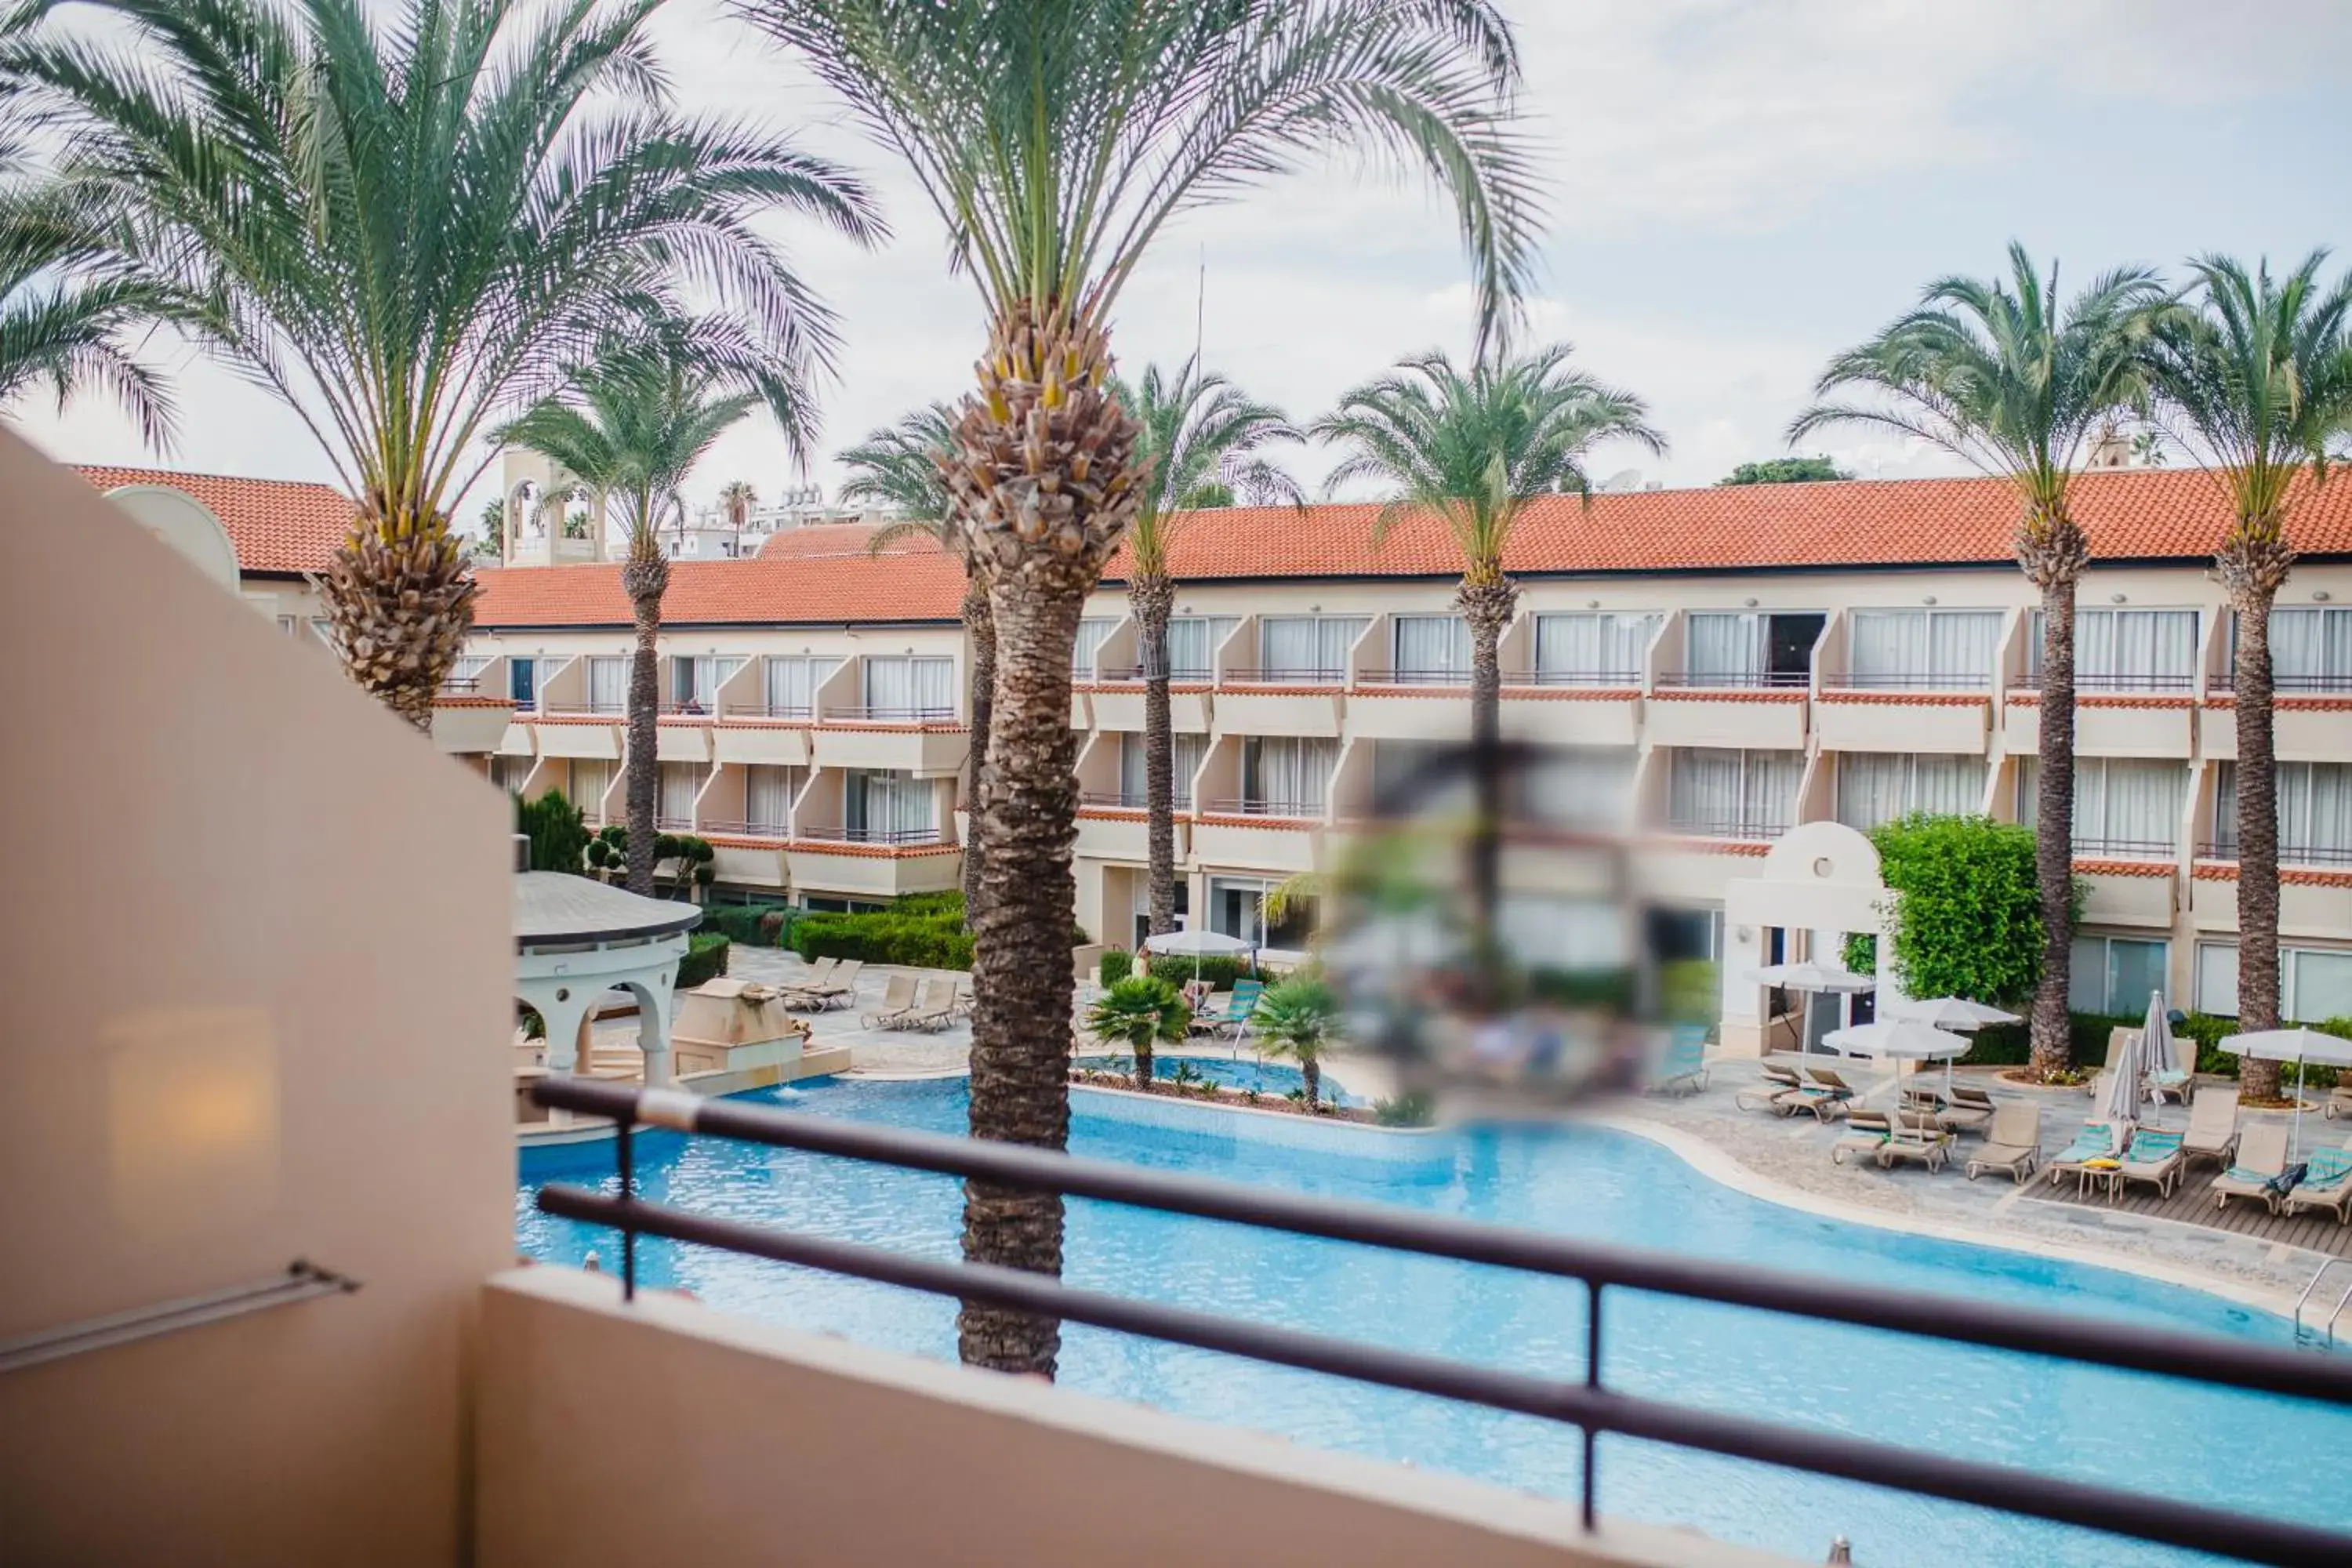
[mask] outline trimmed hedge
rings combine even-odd
[[[1243,962],[1232,957],[1213,955],[1198,957],[1180,954],[1153,954],[1150,962],[1150,974],[1179,986],[1196,979],[1208,980],[1215,990],[1227,991],[1248,971]]]
[[[689,935],[689,950],[679,962],[674,985],[674,991],[687,991],[725,974],[728,970],[731,944],[728,936],[719,932],[697,931]]]
[[[726,935],[730,941],[747,946],[769,947],[784,945],[783,935],[788,931],[796,913],[787,906],[772,903],[749,904],[715,904],[706,908],[702,930]],[[782,917],[772,923],[766,918],[772,914]]]
[[[1100,984],[1107,989],[1133,973],[1134,954],[1124,949],[1114,947],[1106,950],[1099,962]]]
[[[2199,1044],[2197,1071],[2236,1079],[2242,1059],[2238,1055],[2220,1050],[2219,1041],[2241,1031],[2237,1019],[2192,1013],[2173,1026],[2176,1036],[2193,1039]],[[2095,1073],[2105,1062],[2110,1032],[2117,1026],[2137,1028],[2145,1024],[2145,1015],[2095,1015],[2070,1013],[2071,1057],[2074,1068]],[[1990,1026],[1976,1033],[1974,1047],[1959,1060],[1961,1065],[2022,1065],[2030,1059],[2030,1026],[2023,1023]],[[2329,1020],[2311,1026],[2319,1031],[2352,1040],[2352,1018]],[[2315,1066],[2307,1073],[2308,1083],[2322,1087],[2335,1080],[2332,1069]]]
[[[916,967],[969,970],[972,963],[973,938],[964,928],[961,893],[908,895],[883,911],[861,913],[800,912],[790,922],[784,942],[806,959],[831,957]]]

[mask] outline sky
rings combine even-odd
[[[1597,480],[1630,470],[1671,486],[1712,484],[1740,462],[1786,454],[1783,433],[1828,356],[1883,325],[1937,275],[1998,271],[2014,237],[2069,283],[2127,261],[2166,266],[2210,250],[2288,262],[2352,239],[2352,3],[2314,0],[1505,0],[1526,57],[1522,102],[1543,170],[1546,234],[1528,335],[1575,344],[1576,363],[1647,400],[1670,453],[1597,449],[1588,466]],[[1341,155],[1181,220],[1164,233],[1123,297],[1113,345],[1128,372],[1202,350],[1205,363],[1303,423],[1404,354],[1470,344],[1468,274],[1450,216],[1428,190]],[[983,338],[976,293],[946,268],[944,232],[912,181],[800,67],[727,15],[720,0],[670,0],[653,29],[681,102],[780,128],[869,180],[895,235],[874,254],[781,217],[772,230],[837,317],[843,349],[821,395],[822,437],[804,469],[764,418],[722,437],[687,489],[698,505],[736,478],[767,496],[842,478],[831,453],[922,402],[961,395]],[[123,416],[95,397],[58,413],[37,394],[7,413],[34,442],[65,461],[144,463],[268,478],[333,479],[334,468],[289,410],[185,344],[157,340],[149,351],[174,374],[184,412],[177,446],[158,459]],[[1855,429],[1806,441],[1868,478],[1955,472],[1941,455]],[[1335,460],[1325,449],[1288,447],[1275,454],[1311,485]],[[457,510],[468,522],[497,487],[492,473]]]

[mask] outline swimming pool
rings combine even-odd
[[[2352,1417],[2308,1405],[1630,1292],[1611,1292],[1607,1377],[1624,1391],[2344,1528],[2352,1527],[2352,1496],[2332,1459],[2352,1442]],[[1831,1221],[1734,1193],[1646,1140],[1594,1129],[1490,1128],[1427,1138],[1419,1158],[1389,1163],[1103,1121],[1079,1112],[1072,1134],[1076,1152],[1304,1193],[1364,1199],[1840,1278],[2276,1343],[2292,1342],[2284,1322],[2205,1294],[2098,1268]],[[1529,1372],[1581,1377],[1584,1298],[1577,1283],[1081,1201],[1071,1204],[1066,1269],[1072,1283]],[[1625,1439],[1601,1438],[1599,1489],[1602,1510],[1818,1561],[1838,1533],[1871,1568],[1979,1568],[1990,1564],[2178,1564],[2202,1559],[2079,1531]],[[1336,1448],[1567,1498],[1581,1484],[1578,1435],[1551,1424],[1080,1328],[1066,1328],[1061,1376],[1071,1386]],[[763,1147],[653,1133],[640,1143],[644,1194],[702,1212],[954,1259],[961,1212],[956,1181]],[[651,1237],[640,1244],[641,1279],[686,1288],[712,1305],[927,1355],[952,1357],[954,1303]],[[963,1130],[967,1088],[961,1079],[898,1083],[838,1082],[758,1095],[811,1111],[955,1133]],[[520,1245],[551,1262],[617,1256],[613,1234],[536,1214],[529,1193],[548,1178],[610,1185],[610,1147],[527,1155],[517,1201]]]
[[[1278,1099],[1304,1090],[1304,1075],[1296,1065],[1254,1058],[1157,1054],[1154,1060],[1154,1082],[1173,1081],[1179,1062],[1219,1087],[1250,1089]],[[1131,1075],[1135,1068],[1132,1054],[1084,1054],[1074,1058],[1077,1067]],[[1349,1107],[1364,1104],[1328,1073],[1321,1076],[1318,1089],[1325,1103]]]

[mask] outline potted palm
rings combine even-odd
[[[1266,1053],[1297,1060],[1302,1071],[1307,1112],[1313,1115],[1319,1108],[1319,1071],[1321,1053],[1339,1035],[1339,1003],[1329,985],[1320,978],[1302,976],[1286,981],[1265,992],[1252,1022]]]
[[[1131,1048],[1134,1059],[1134,1080],[1137,1090],[1148,1092],[1153,1078],[1155,1044],[1160,1041],[1180,1042],[1188,1037],[1192,1012],[1174,985],[1165,980],[1147,975],[1134,975],[1116,983],[1087,1009],[1087,1026],[1100,1040],[1123,1042]]]

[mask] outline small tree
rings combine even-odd
[[[1263,994],[1253,1021],[1268,1054],[1297,1060],[1302,1073],[1307,1108],[1311,1115],[1318,1107],[1320,1052],[1339,1035],[1339,1001],[1328,984],[1319,978],[1301,976],[1271,988]]]
[[[532,801],[516,797],[516,829],[530,840],[530,866],[532,870],[584,875],[583,858],[592,838],[580,812],[560,790],[552,790]]]
[[[1979,816],[1939,816],[1920,813],[1881,826],[1869,835],[1880,853],[1882,879],[1895,895],[1892,931],[1894,968],[1906,993],[1919,997],[1956,996],[1992,1004],[2030,997],[2040,980],[2045,933],[2040,901],[2035,830]],[[1870,963],[1865,937],[1849,946],[1849,963]]]
[[[1192,1013],[1175,986],[1160,977],[1132,975],[1116,982],[1087,1012],[1086,1026],[1100,1040],[1123,1042],[1131,1048],[1134,1059],[1134,1080],[1138,1090],[1148,1090],[1154,1073],[1154,1044],[1159,1041],[1180,1042],[1187,1037]]]
[[[1725,487],[1762,484],[1851,480],[1855,475],[1839,468],[1829,456],[1776,458],[1738,464],[1731,474],[1717,483]]]

